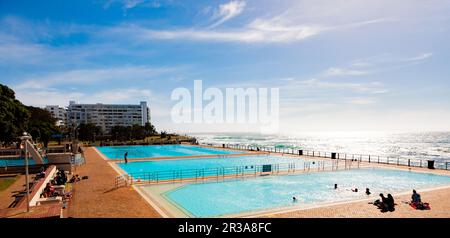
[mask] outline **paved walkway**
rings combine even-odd
[[[113,218],[150,217],[160,217],[158,213],[131,187],[126,187],[118,189],[114,189],[114,180],[117,174],[109,164],[98,154],[94,148],[90,147],[85,149],[85,154],[86,164],[76,168],[76,172],[80,177],[89,176],[87,180],[82,180],[74,184],[74,193],[73,198],[67,209],[63,213],[63,217],[109,217]]]
[[[430,203],[431,210],[414,210],[409,205],[404,203],[405,202],[410,200],[410,195],[393,196],[397,205],[395,211],[383,213],[373,205],[367,203],[370,201],[362,201],[330,206],[290,212],[268,215],[262,217],[305,218],[450,218],[450,188],[431,191],[425,192],[418,191],[421,195],[422,201]],[[371,201],[378,199],[375,195]]]
[[[17,175],[20,176],[17,180],[6,189],[0,192],[0,209],[5,209],[9,207],[11,203],[15,200],[15,196],[14,198],[13,195],[20,191],[24,191],[26,187],[25,184],[25,175]],[[31,180],[31,175],[30,178]]]

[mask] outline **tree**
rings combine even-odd
[[[158,134],[155,127],[150,122],[146,122],[144,127],[146,136],[149,136]]]
[[[44,109],[36,107],[29,106],[27,108],[30,113],[30,117],[29,122],[27,126],[28,131],[32,137],[41,141],[44,145],[44,147],[47,147],[49,142],[53,135],[60,134],[60,129],[56,125],[56,119],[51,116],[50,112]]]
[[[111,137],[113,140],[117,140],[121,141],[128,140],[130,137],[130,133],[128,127],[122,126],[113,126],[111,129]]]
[[[13,90],[8,87],[4,85],[0,84],[0,142],[5,143],[10,143],[17,140],[27,128],[28,121],[30,116],[25,106],[19,101],[15,98],[15,94]]]
[[[136,125],[131,126],[131,136],[133,140],[140,140],[145,139],[146,135],[146,131],[144,126],[138,125],[134,124]]]
[[[90,123],[84,124],[86,123],[81,123],[78,127],[77,129],[78,133],[78,139],[84,141],[95,141],[95,137],[103,134],[102,131],[101,127],[95,125],[95,124]]]

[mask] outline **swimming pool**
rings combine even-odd
[[[255,179],[242,179],[230,181],[187,184],[176,189],[168,191],[162,194],[166,199],[192,216],[197,217],[211,217],[293,206],[305,206],[322,203],[361,199],[367,198],[364,192],[366,187],[370,189],[375,198],[379,193],[392,193],[407,192],[413,189],[422,189],[450,185],[450,177],[447,176],[390,169],[370,168],[328,172],[262,177]],[[361,191],[355,194],[349,190],[356,187]],[[292,202],[293,195],[297,198],[298,202]],[[339,188],[334,190],[334,183],[337,183]]]
[[[181,159],[167,160],[128,162],[127,164],[121,163],[117,165],[128,174],[132,176],[136,179],[148,180],[149,179],[156,179],[160,180],[180,178],[192,178],[198,176],[216,176],[218,173],[228,175],[238,173],[252,173],[259,172],[263,165],[270,165],[271,169],[275,171],[281,171],[289,169],[303,170],[306,160],[301,158],[295,157],[276,156],[264,155],[256,156],[237,156],[218,158]],[[307,160],[310,169],[313,169],[325,162],[318,163],[324,160]],[[327,164],[331,165],[331,160]],[[155,178],[157,173],[158,178]]]
[[[16,158],[4,158],[0,159],[0,167],[21,166],[25,166],[25,162],[24,158],[20,158],[14,157]],[[30,158],[28,161],[29,165],[36,165],[36,162],[32,159]],[[42,159],[44,160],[44,164],[46,164],[48,163],[48,159],[45,157]]]
[[[123,159],[126,152],[128,152],[128,158],[150,158],[163,157],[186,156],[213,155],[239,154],[243,154],[246,152],[238,151],[217,149],[215,148],[207,148],[198,146],[184,145],[137,145],[135,146],[112,146],[96,147],[99,151],[105,155],[109,159]]]

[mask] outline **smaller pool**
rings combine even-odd
[[[183,145],[140,145],[138,146],[112,146],[96,147],[99,151],[105,155],[109,159],[123,159],[126,152],[128,152],[128,158],[148,158],[165,157],[188,156],[211,155],[241,154],[243,154],[246,152],[238,151],[228,150],[213,148],[208,148],[199,146]]]
[[[13,157],[15,158],[1,158],[0,161],[0,167],[21,166],[24,166],[25,164],[25,159],[23,158]],[[36,162],[32,159],[30,158],[28,161],[29,165],[36,165]],[[48,161],[46,157],[43,158],[45,164],[49,162]]]
[[[328,202],[335,202],[368,198],[364,192],[366,187],[371,189],[373,199],[378,199],[377,194],[382,193],[386,194],[391,193],[410,192],[413,188],[417,190],[442,186],[450,186],[450,177],[447,176],[390,169],[366,168],[361,169],[303,174],[262,177],[221,182],[212,182],[188,184],[162,194],[166,199],[196,217],[210,217],[254,211],[293,206],[303,206]],[[361,191],[356,193],[350,190],[356,187]],[[298,202],[292,202],[293,195],[297,198]],[[334,183],[338,184],[338,189],[334,190]]]

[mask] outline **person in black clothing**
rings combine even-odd
[[[387,210],[391,212],[395,211],[395,202],[393,197],[390,193],[389,195],[388,193],[386,201],[387,206]]]
[[[127,156],[128,156],[128,152],[125,152],[124,157],[125,163],[128,163]]]
[[[379,195],[381,199],[381,202],[378,198],[373,204],[376,206],[380,209],[381,209],[381,212],[386,212],[387,210],[387,198],[383,195],[385,194],[381,193]]]

